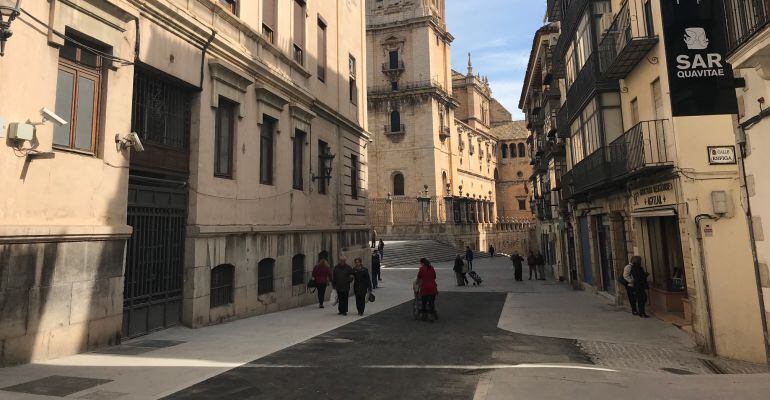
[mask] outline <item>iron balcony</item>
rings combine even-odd
[[[383,63],[382,66],[382,72],[387,73],[391,73],[395,72],[399,73],[404,71],[405,69],[405,64],[403,60],[399,60],[399,61],[395,63],[387,62]]]
[[[759,32],[770,24],[770,12],[769,5],[763,0],[725,0],[728,37],[728,43],[729,53],[733,53],[744,44],[748,42]]]
[[[384,128],[384,133],[387,135],[397,135],[404,134],[406,133],[405,124],[401,124],[397,127],[400,129],[396,130],[395,130],[393,126],[389,125],[385,125]]]
[[[648,8],[651,3],[647,2],[643,5],[641,0],[626,0],[611,25],[602,38],[599,48],[601,72],[606,79],[624,79],[658,42],[658,38],[654,31],[651,19],[652,10]]]

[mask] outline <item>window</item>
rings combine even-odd
[[[654,116],[656,120],[664,119],[665,113],[664,109],[662,92],[660,80],[656,79],[651,85],[652,96],[654,112]]]
[[[526,210],[526,200],[524,199],[518,199],[518,209],[521,210]]]
[[[650,37],[655,36],[654,22],[653,17],[652,3],[651,0],[647,0],[644,5],[644,16],[645,20],[646,36]]]
[[[359,157],[356,155],[351,155],[350,162],[351,162],[350,169],[350,177],[351,195],[353,199],[358,199],[359,191]]]
[[[395,50],[389,52],[389,69],[392,70],[397,70],[399,67],[399,54],[397,50]]]
[[[392,81],[391,84],[391,90],[394,91],[398,91],[399,89],[399,85],[398,81]]]
[[[274,292],[274,272],[275,260],[270,258],[262,259],[258,264],[258,295]]]
[[[216,111],[215,142],[215,176],[225,178],[233,178],[233,154],[235,119],[237,104],[220,97],[219,106]]]
[[[573,123],[571,130],[571,146],[573,153],[573,162],[576,164],[600,148],[601,136],[599,112],[596,100],[594,98],[585,108],[577,119]]]
[[[297,254],[292,259],[292,286],[301,285],[305,283],[305,256],[301,254]]]
[[[327,174],[326,167],[326,162],[325,158],[330,154],[330,149],[327,143],[319,139],[318,144],[318,170],[317,174],[320,178],[318,180],[318,194],[327,194],[327,179],[325,178]]]
[[[304,187],[303,171],[304,151],[306,133],[296,129],[293,144],[293,188],[301,191]]]
[[[390,119],[390,132],[394,133],[401,132],[401,127],[400,112],[396,110],[395,110],[391,112]]]
[[[213,308],[226,305],[233,303],[234,272],[235,268],[232,264],[224,264],[216,267],[211,270],[210,279],[210,307]]]
[[[327,26],[319,16],[318,23],[318,72],[318,78],[321,82],[325,82],[326,76],[327,52]]]
[[[273,185],[274,150],[274,132],[278,121],[264,114],[260,134],[260,184]]]
[[[522,158],[526,157],[526,147],[523,143],[519,143],[518,146],[518,155],[521,159]]]
[[[574,41],[568,50],[566,57],[566,68],[567,88],[570,88],[579,73],[587,61],[593,50],[591,32],[590,16],[586,12],[581,19],[576,30]]]
[[[305,34],[305,2],[301,0],[294,0],[293,11],[293,37],[294,61],[301,65],[304,65]]]
[[[189,145],[192,96],[190,92],[157,76],[136,68],[134,78],[133,102],[132,111],[132,131],[137,132],[143,141],[179,150],[186,150]]]
[[[230,12],[235,15],[238,15],[238,4],[237,0],[219,0],[219,4],[221,5]]]
[[[510,152],[510,158],[517,158],[517,150],[516,145],[515,143],[511,143],[509,146]],[[505,145],[504,146],[505,148]]]
[[[358,99],[358,93],[356,77],[356,59],[351,55],[349,58],[349,99],[352,104],[357,105]]]
[[[404,196],[405,194],[405,180],[403,174],[399,173],[398,173],[394,175],[393,180],[393,195],[396,196]]]
[[[54,147],[79,150],[93,153],[96,149],[98,127],[99,105],[101,94],[101,85],[103,65],[101,56],[84,49],[79,48],[69,41],[65,41],[65,45],[60,49],[56,93],[55,112],[69,123],[62,126],[54,126],[53,143]]]
[[[637,125],[640,122],[639,117],[639,113],[638,100],[639,99],[635,98],[631,101],[630,105],[631,111],[631,125],[633,126]]]
[[[501,148],[502,153],[502,157],[503,159],[507,158],[508,152],[508,146],[504,144],[503,144]]]
[[[276,23],[277,19],[277,8],[276,4],[277,0],[262,0],[262,32],[265,38],[271,43],[275,44],[275,33],[277,25]]]

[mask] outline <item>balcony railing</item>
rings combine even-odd
[[[538,128],[543,127],[545,121],[544,114],[542,107],[537,110],[537,112],[533,113],[527,115],[527,129],[534,129]]]
[[[566,105],[562,105],[558,113],[556,118],[557,132],[557,136],[561,138],[570,138],[570,132],[568,107]]]
[[[397,135],[404,134],[406,133],[405,124],[401,124],[397,126],[393,126],[389,124],[384,126],[384,133],[387,135]],[[393,128],[398,128],[398,130],[397,130]]]
[[[605,79],[600,73],[599,68],[598,53],[594,52],[589,57],[583,67],[570,87],[567,96],[566,103],[569,113],[568,120],[574,119],[576,113],[580,111],[585,103],[590,99],[592,95],[598,91],[619,91],[619,82],[615,79]]]
[[[383,63],[382,66],[382,72],[386,73],[399,72],[403,72],[405,69],[405,65],[403,60],[399,60],[399,61],[395,63],[387,62]]]
[[[674,163],[674,156],[675,152],[671,146],[673,142],[669,138],[669,120],[653,120],[640,122],[609,145],[610,155],[609,159],[611,175],[614,179],[623,178],[649,170],[672,167]]]
[[[606,147],[603,147],[594,152],[574,166],[573,171],[574,193],[579,194],[591,189],[599,187],[608,183],[611,177],[610,172],[609,155]]]
[[[642,5],[640,0],[626,0],[602,39],[599,48],[601,72],[606,78],[619,79],[624,79],[657,43],[658,38],[654,31],[651,18],[652,18],[651,2],[647,1]]]
[[[561,6],[561,0],[547,0],[547,14],[549,22],[554,22],[559,20],[561,16],[560,10]]]
[[[398,90],[394,90],[392,85],[387,85],[369,86],[368,91],[370,96],[387,95],[391,95],[394,93],[398,93],[418,91],[439,90],[449,96],[444,87],[437,79],[430,79],[428,80],[424,80],[408,82],[399,85]]]
[[[564,173],[561,178],[560,191],[562,201],[563,200],[568,200],[572,198],[574,193],[574,188],[573,169]]]
[[[770,24],[770,1],[766,0],[725,0],[727,24],[729,53],[733,52],[750,40],[757,33]]]

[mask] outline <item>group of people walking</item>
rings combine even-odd
[[[534,254],[533,252],[530,252],[526,260],[529,268],[529,280],[535,279],[538,280],[545,280],[545,259],[541,253]],[[523,281],[523,263],[525,259],[516,251],[509,257],[514,267],[514,277],[516,281]]]
[[[339,263],[332,269],[326,259],[321,259],[312,271],[312,287],[316,289],[318,298],[319,308],[324,308],[327,287],[331,284],[332,288],[336,291],[338,311],[338,315],[347,315],[349,308],[348,300],[352,285],[352,289],[355,299],[358,315],[364,315],[366,303],[375,300],[372,290],[378,288],[381,281],[381,255],[385,245],[381,240],[379,249],[372,252],[371,267],[371,273],[364,266],[361,258],[355,258],[352,268],[348,263],[348,258],[344,256],[340,257]]]

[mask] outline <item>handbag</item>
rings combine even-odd
[[[375,302],[375,295],[371,292],[369,292],[367,298],[368,302]]]
[[[307,286],[307,288],[312,289],[312,288],[316,288],[319,286],[315,279],[316,278],[312,278],[308,281]]]
[[[628,286],[628,281],[621,275],[620,275],[617,280],[623,286]]]

